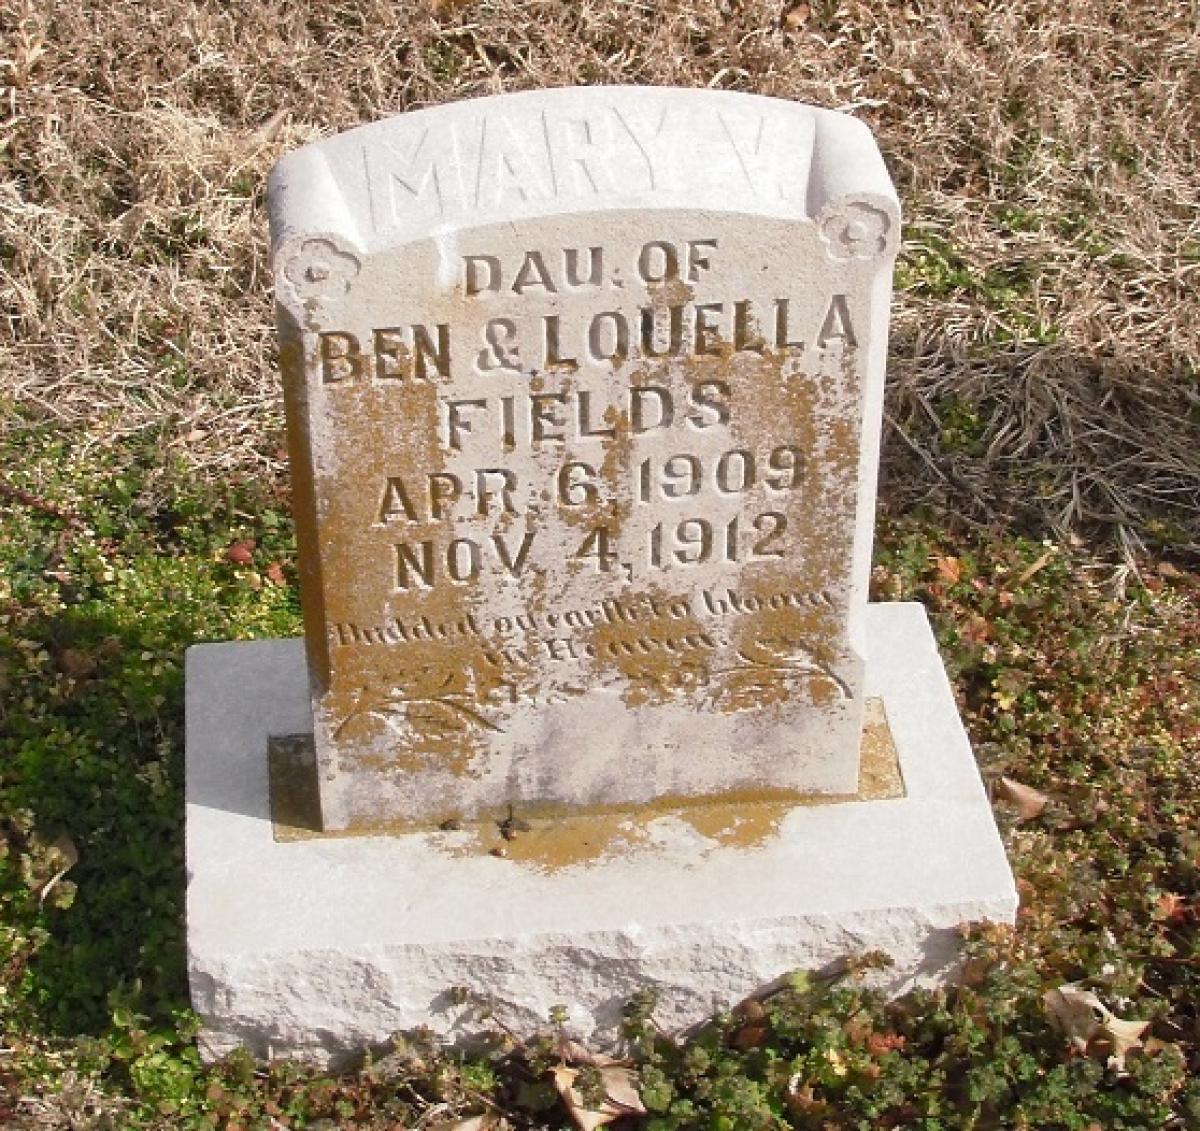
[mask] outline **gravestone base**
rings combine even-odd
[[[820,969],[843,957],[882,949],[894,964],[873,976],[891,994],[953,977],[962,922],[1013,922],[1018,902],[1011,873],[923,608],[914,604],[869,605],[866,620],[866,696],[882,701],[905,791],[891,799],[747,809],[744,823],[645,809],[614,815],[558,846],[556,858],[522,858],[523,839],[547,844],[545,829],[459,830],[388,836],[286,837],[272,820],[267,750],[269,737],[302,733],[311,725],[303,642],[288,640],[200,645],[187,658],[187,784],[188,958],[193,1005],[204,1021],[201,1050],[214,1059],[242,1044],[258,1056],[295,1056],[324,1065],[404,1030],[425,1026],[451,1041],[466,1041],[491,1025],[454,990],[463,986],[508,1029],[523,1036],[546,1030],[552,1006],[566,1006],[571,1034],[600,1048],[616,1038],[623,1005],[639,990],[658,993],[657,1022],[668,1030],[682,1029],[769,987],[793,969]]]

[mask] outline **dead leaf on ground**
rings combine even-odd
[[[94,673],[96,666],[96,659],[89,651],[67,647],[60,650],[57,654],[58,665],[63,673],[70,678],[78,680],[84,679]]]
[[[636,1087],[636,1077],[632,1070],[625,1067],[612,1065],[598,1069],[607,1097],[598,1110],[585,1107],[582,1097],[573,1085],[580,1074],[578,1070],[564,1066],[553,1069],[554,1085],[562,1098],[572,1120],[581,1131],[590,1131],[609,1124],[624,1116],[645,1114],[646,1111]]]
[[[729,1041],[734,1047],[744,1051],[761,1046],[768,1040],[770,1031],[769,1015],[761,1002],[755,998],[749,998],[738,1005],[733,1012],[740,1023],[730,1036]]]
[[[806,3],[800,3],[790,7],[784,14],[784,24],[790,30],[795,30],[804,26],[809,20],[811,13],[810,5]]]
[[[1158,897],[1156,904],[1157,916],[1169,923],[1178,924],[1187,920],[1191,913],[1191,906],[1186,898],[1175,893],[1165,892]]]
[[[1107,1065],[1120,1073],[1125,1072],[1125,1059],[1129,1052],[1143,1047],[1142,1037],[1151,1022],[1121,1019],[1112,1013],[1093,992],[1081,989],[1077,984],[1067,983],[1044,994],[1043,999],[1052,1025],[1066,1036],[1078,1052],[1105,1055]]]
[[[598,1068],[605,1068],[618,1066],[618,1062],[610,1057],[594,1052],[582,1044],[571,1039],[565,1035],[561,1035],[555,1042],[554,1049],[556,1056],[568,1065],[579,1065]]]
[[[950,556],[936,558],[936,568],[940,577],[949,584],[954,584],[961,580],[962,574],[962,564],[959,558]]]
[[[971,643],[982,646],[990,641],[992,634],[990,622],[984,617],[975,615],[967,620],[962,631],[962,636]]]
[[[1039,816],[1051,799],[1048,795],[1034,788],[1002,775],[996,782],[993,795],[1002,800],[1011,803],[1016,807],[1018,818],[1022,821],[1032,820]]]
[[[233,542],[227,549],[225,553],[225,558],[233,564],[244,565],[249,564],[253,559],[253,552],[257,543],[253,538]]]
[[[785,1102],[790,1109],[810,1123],[830,1112],[828,1101],[817,1098],[813,1086],[805,1082],[799,1073],[790,1079],[785,1095]]]
[[[290,109],[285,106],[280,108],[258,127],[254,130],[247,148],[251,150],[261,145],[265,145],[275,140],[286,121]]]
[[[56,870],[37,890],[39,904],[44,904],[50,893],[79,859],[78,850],[69,836],[63,834],[56,838],[50,847],[48,858]]]

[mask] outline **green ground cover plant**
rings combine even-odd
[[[631,1086],[646,1110],[623,1124],[651,1128],[1186,1128],[1200,1125],[1200,557],[1200,300],[1197,296],[1197,21],[1188,3],[837,4],[579,2],[305,3],[12,3],[0,8],[3,48],[0,141],[0,741],[0,1126],[23,1128],[527,1128],[580,1126],[583,1109]],[[617,81],[716,85],[852,108],[876,130],[904,200],[907,224],[898,277],[874,591],[929,607],[1019,882],[1023,903],[1015,931],[963,925],[968,959],[961,987],[883,1003],[861,981],[878,956],[850,954],[837,970],[808,971],[687,1038],[657,1030],[652,999],[629,1003],[626,1054],[614,1065],[575,1045],[553,1016],[542,1041],[517,1044],[478,1008],[489,1044],[466,1058],[412,1033],[339,1075],[239,1058],[201,1065],[183,977],[182,660],[194,642],[300,632],[262,205],[264,175],[277,154],[329,130],[436,101],[543,84]]]

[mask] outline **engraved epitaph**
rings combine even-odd
[[[287,155],[271,177],[271,217],[322,817],[327,829],[496,816],[513,803],[535,811],[741,794],[854,793],[863,710],[862,651],[890,280],[900,217],[890,182],[867,128],[842,114],[745,94],[661,89],[595,88],[501,96],[416,112],[349,132]]]

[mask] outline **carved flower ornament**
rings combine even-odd
[[[344,293],[360,271],[360,262],[353,255],[340,251],[331,240],[319,238],[305,240],[284,268],[284,274],[301,298],[316,298]]]
[[[886,211],[862,202],[852,202],[829,212],[821,222],[820,231],[832,256],[837,259],[872,258],[885,250],[890,221]]]

